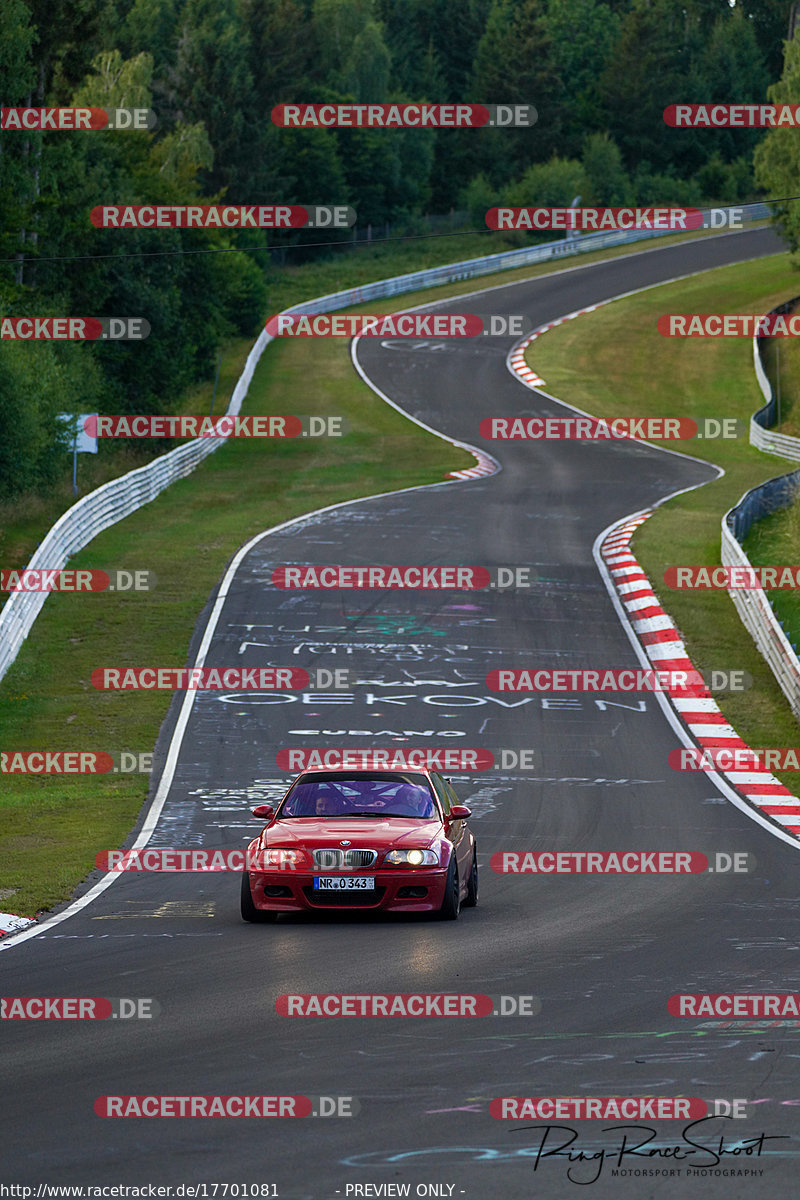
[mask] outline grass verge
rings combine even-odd
[[[151,751],[171,697],[167,692],[99,693],[90,684],[91,671],[99,666],[184,665],[195,620],[235,549],[257,532],[325,504],[443,479],[446,471],[474,465],[474,457],[424,432],[379,400],[353,373],[346,350],[339,341],[298,341],[271,346],[256,372],[245,407],[252,413],[298,411],[345,415],[351,427],[345,442],[331,438],[276,441],[234,440],[210,456],[192,475],[173,484],[158,498],[96,538],[70,565],[153,569],[159,582],[153,592],[140,594],[50,595],[19,657],[0,686],[0,719],[4,749]],[[91,868],[96,850],[119,845],[126,836],[147,793],[147,775],[42,776],[6,774],[0,794],[0,880],[6,909],[27,916],[62,901]]]
[[[666,312],[764,312],[798,292],[796,273],[787,254],[715,270],[620,300],[549,331],[528,349],[528,362],[546,381],[546,391],[597,416],[735,417],[747,424],[761,397],[753,372],[750,338],[664,338],[656,331],[656,318]],[[701,457],[724,468],[724,477],[664,503],[635,535],[635,552],[685,642],[692,661],[700,669],[744,669],[754,677],[751,691],[717,695],[720,708],[752,747],[791,746],[797,742],[798,725],[769,668],[745,630],[725,590],[674,591],[663,584],[664,570],[671,565],[720,565],[720,521],[747,489],[790,468],[783,460],[750,448],[746,435],[734,440],[654,443]],[[795,774],[788,772],[777,775],[791,789],[798,787]]]
[[[515,249],[537,240],[527,235],[484,232],[477,234],[462,233],[398,243],[376,243],[374,247],[339,251],[327,259],[295,267],[267,268],[270,314],[311,298],[417,270]],[[65,454],[64,474],[47,496],[28,494],[0,504],[0,564],[22,566],[56,520],[73,502],[71,487],[71,462]],[[708,232],[677,234],[629,245],[577,255],[418,292],[392,301],[381,301],[368,306],[371,311],[391,312],[403,307],[547,273],[715,234]],[[135,441],[104,443],[98,456],[80,455],[78,469],[80,493],[84,494],[178,444],[165,439],[158,444]],[[214,408],[217,415],[224,410],[254,339],[229,340],[220,353],[220,374]],[[182,414],[209,413],[213,389],[210,381],[189,389],[182,403],[169,410]],[[297,404],[289,411],[307,411]]]
[[[246,413],[293,412],[345,415],[349,423],[346,466],[336,441],[231,442],[148,505],[95,539],[70,565],[153,569],[159,582],[156,591],[142,595],[50,596],[17,660],[0,685],[0,723],[3,749],[151,751],[170,701],[168,693],[101,693],[91,688],[90,673],[97,666],[184,665],[194,623],[232,553],[254,533],[325,504],[443,479],[447,471],[473,465],[473,458],[411,424],[376,397],[354,374],[344,342],[302,339],[270,346],[257,369],[243,409]],[[0,795],[0,904],[9,911],[30,916],[63,901],[93,867],[96,850],[122,844],[148,792],[145,775],[57,776],[5,775]],[[303,298],[433,263],[434,253],[428,246],[425,263],[375,252],[340,263],[299,268],[270,296],[274,312]],[[384,312],[642,250],[642,245],[598,252],[435,288],[380,303]],[[69,501],[66,495],[38,501],[17,517],[1,512],[0,562],[20,566]],[[240,339],[224,348],[215,412],[222,411],[251,344]],[[490,252],[485,240],[472,238],[467,251],[456,238],[436,245],[443,262]],[[208,412],[212,393],[211,381],[188,394],[180,412]],[[656,245],[686,240],[687,235],[674,235]]]
[[[764,344],[763,356],[766,372],[775,390],[778,403],[777,419],[774,427],[775,431],[789,436],[800,437],[800,339],[793,337],[777,337],[767,340]]]
[[[760,520],[754,524],[744,541],[744,548],[752,564],[761,566],[784,565],[797,565],[800,546],[800,494],[792,505]],[[786,635],[796,651],[800,651],[800,592],[790,589],[768,589],[767,594],[777,616],[783,625]]]

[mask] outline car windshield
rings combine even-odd
[[[325,777],[318,780],[297,783],[292,789],[277,814],[278,818],[311,817],[335,818],[353,816],[431,819],[437,814],[426,777],[418,776],[371,778]]]

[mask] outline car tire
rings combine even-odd
[[[278,913],[257,909],[253,902],[249,878],[249,873],[245,871],[242,875],[241,894],[241,916],[244,921],[252,923],[275,923]]]
[[[471,869],[468,884],[467,895],[463,903],[463,907],[474,907],[478,904],[479,882],[476,848],[474,849]]]
[[[460,896],[460,885],[455,854],[452,853],[447,876],[444,900],[437,914],[440,920],[455,920],[459,917],[461,905]]]

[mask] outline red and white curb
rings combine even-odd
[[[457,471],[451,471],[447,473],[448,476],[460,479],[471,479],[494,474],[497,469],[497,464],[495,460],[476,447],[470,447],[470,452],[477,458],[477,466],[463,470]]]
[[[538,327],[513,349],[508,359],[509,366],[525,385],[534,388],[545,384],[545,380],[529,367],[525,359],[525,351],[541,334],[579,316],[592,312],[610,301],[602,302],[573,312],[561,318]]]
[[[670,617],[661,606],[646,575],[630,549],[630,541],[635,530],[652,515],[652,509],[629,520],[625,519],[609,531],[601,543],[600,552],[634,632],[655,670],[695,671],[684,645]],[[790,834],[800,838],[800,800],[767,770],[727,771],[717,768],[717,772],[754,807]],[[670,701],[700,748],[750,749],[728,722],[707,689],[701,685],[694,696],[669,696]]]
[[[32,919],[17,916],[10,914],[0,913],[0,937],[13,933],[16,933],[35,923]]]

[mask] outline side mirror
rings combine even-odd
[[[461,804],[454,805],[451,805],[449,817],[451,821],[462,820],[468,819],[472,814],[471,810],[468,806]]]
[[[262,819],[266,819],[271,818],[274,814],[274,808],[270,805],[258,805],[252,809],[252,815],[257,818]]]

